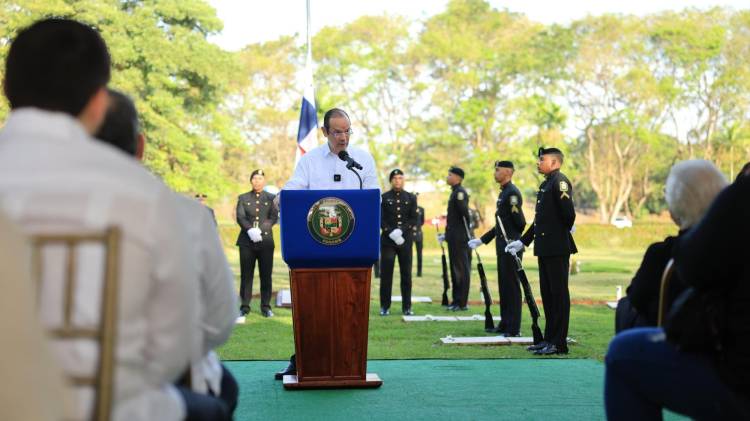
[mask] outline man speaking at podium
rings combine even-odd
[[[349,141],[352,134],[350,117],[343,109],[333,108],[325,112],[322,132],[327,139],[326,143],[311,150],[302,156],[296,166],[293,176],[281,190],[333,190],[356,189],[379,189],[374,160],[370,152],[354,147],[349,147]],[[296,360],[293,354],[287,368],[276,373],[275,378],[280,381],[284,376],[296,374]],[[359,177],[351,170],[347,167],[348,165],[359,169]],[[274,201],[278,208],[281,194],[278,194]]]
[[[361,168],[359,172],[362,179],[362,189],[379,189],[374,160],[369,152],[355,147],[349,147],[349,141],[352,134],[351,123],[348,115],[343,109],[333,108],[326,112],[324,116],[324,125],[321,130],[327,139],[326,143],[311,150],[302,156],[297,164],[293,175],[282,190],[321,190],[360,189],[360,182],[356,175],[346,167],[348,162],[339,156],[343,150]]]

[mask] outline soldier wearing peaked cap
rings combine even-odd
[[[266,317],[273,317],[270,304],[272,288],[273,253],[275,246],[271,227],[278,221],[278,212],[273,203],[275,195],[263,190],[265,183],[265,173],[259,169],[252,172],[250,180],[253,189],[239,196],[236,211],[237,222],[241,228],[236,244],[239,248],[240,258],[241,282],[240,290],[241,306],[240,311],[243,316],[250,312],[250,303],[252,296],[252,287],[256,261],[259,267],[261,303],[261,314]]]
[[[474,248],[495,240],[497,260],[498,280],[498,289],[500,296],[500,310],[501,320],[494,332],[508,336],[520,336],[520,331],[522,305],[520,284],[515,272],[517,268],[516,263],[511,255],[504,250],[508,243],[519,238],[525,227],[526,222],[522,207],[522,196],[519,190],[512,182],[512,177],[514,173],[514,164],[510,161],[495,161],[494,180],[502,186],[496,204],[495,222],[493,227],[478,239],[469,240],[469,247]],[[501,220],[508,239],[504,238],[502,230],[497,221],[497,217]],[[517,255],[522,258],[522,251]]]
[[[382,195],[381,206],[381,232],[380,287],[380,314],[384,316],[388,315],[391,303],[393,273],[396,258],[398,258],[400,273],[400,283],[402,299],[402,311],[404,315],[411,315],[411,292],[412,282],[411,278],[413,229],[417,222],[417,201],[416,196],[404,190],[404,173],[399,169],[394,169],[389,175],[389,179],[392,189]]]
[[[568,179],[560,170],[564,156],[558,148],[540,148],[538,152],[537,170],[546,177],[540,186],[537,195],[534,222],[522,236],[520,240],[512,242],[506,247],[506,251],[518,252],[533,241],[535,243],[534,252],[538,259],[540,283],[545,319],[544,342],[528,348],[540,355],[563,354],[568,353],[567,340],[570,310],[570,298],[568,284],[570,254],[578,252],[571,233],[576,216],[573,200],[573,189]]]
[[[453,166],[449,169],[446,181],[451,187],[451,193],[448,203],[445,234],[438,237],[439,241],[446,241],[448,245],[450,268],[452,296],[452,301],[448,309],[452,311],[467,310],[468,297],[470,284],[471,258],[470,249],[467,244],[469,240],[466,229],[470,219],[469,208],[469,195],[461,184],[464,177],[464,172],[461,168]]]

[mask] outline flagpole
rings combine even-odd
[[[307,32],[307,65],[311,66],[312,61],[311,46],[311,19],[310,4],[310,0],[306,0],[306,8],[307,18],[306,22],[307,26],[306,28]]]

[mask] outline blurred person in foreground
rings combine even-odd
[[[674,245],[678,239],[702,218],[715,198],[728,184],[726,178],[711,162],[703,160],[687,160],[675,164],[671,169],[665,184],[665,199],[671,218],[679,228],[678,236],[668,236],[665,240],[651,244],[646,251],[640,266],[627,290],[627,296],[618,302],[616,317],[616,333],[628,328],[643,326],[656,326],[662,275],[668,262],[672,258]],[[672,276],[666,302],[671,303],[686,287],[677,274]]]
[[[742,177],[719,194],[699,223],[681,236],[674,246],[675,274],[707,303],[714,300],[712,307],[720,309],[723,316],[713,320],[721,341],[721,348],[710,351],[687,351],[668,340],[664,329],[653,327],[629,329],[617,335],[610,344],[605,360],[605,388],[604,392],[606,412],[608,420],[661,420],[663,408],[700,420],[750,420],[750,257],[750,247],[747,240],[750,233],[750,177]]]
[[[117,335],[115,342],[113,420],[183,420],[186,415],[185,403],[173,384],[189,365],[198,324],[198,281],[192,270],[189,243],[178,221],[178,209],[171,191],[135,161],[90,137],[99,129],[107,110],[108,96],[106,86],[110,77],[110,57],[103,39],[94,29],[76,21],[52,18],[39,21],[20,31],[10,46],[5,65],[4,92],[12,110],[0,134],[0,194],[2,207],[25,233],[101,231],[111,226],[119,227],[123,233],[120,248]],[[99,320],[98,299],[103,270],[102,247],[91,246],[78,261],[77,302],[72,314],[82,327],[94,326]],[[55,324],[59,317],[60,292],[56,280],[56,266],[62,270],[63,256],[59,253],[44,258],[45,275],[39,301],[40,314],[44,325]],[[73,340],[55,344],[54,351],[66,372],[88,374],[99,352],[89,342]],[[93,403],[88,388],[75,388],[79,412],[72,418],[89,419]]]
[[[198,274],[200,283],[199,301],[201,306],[196,309],[200,316],[200,335],[196,335],[197,342],[194,346],[191,366],[180,383],[189,383],[185,379],[189,378],[190,389],[182,384],[177,387],[186,403],[189,420],[230,420],[237,403],[238,387],[235,379],[221,363],[213,350],[225,342],[231,333],[237,316],[234,289],[234,276],[225,255],[212,216],[201,203],[185,196],[176,194],[175,198],[177,202],[182,224],[188,237],[193,257],[191,270]],[[132,100],[122,93],[110,89],[108,110],[104,122],[95,137],[100,140],[117,148],[137,160],[142,161],[146,142],[144,134],[140,130],[138,115]]]

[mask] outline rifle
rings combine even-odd
[[[517,266],[516,276],[521,285],[524,292],[524,297],[530,312],[532,320],[532,327],[533,341],[535,345],[543,341],[543,336],[538,324],[538,320],[540,313],[537,305],[535,301],[531,287],[522,265],[520,258],[516,255],[513,255]],[[500,217],[497,214],[496,217],[504,238],[507,244],[510,242]]]
[[[488,289],[486,276],[481,259],[475,248],[475,253],[478,261],[477,268],[480,278],[481,291],[485,305],[485,330],[489,330],[494,329],[494,321],[491,312],[492,300]],[[467,233],[467,237],[471,239],[473,238],[469,229],[466,219],[462,218]]]
[[[448,268],[447,261],[443,244],[439,242],[441,248],[442,254],[442,271],[443,289],[441,305],[448,307],[449,303],[447,296],[447,292],[450,287],[448,276]],[[435,226],[437,234],[439,235],[438,223],[436,219],[432,221],[434,226]]]

